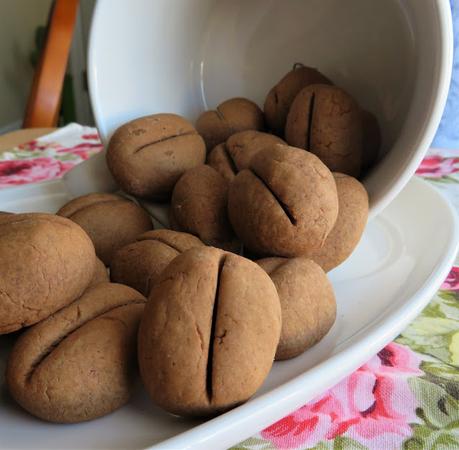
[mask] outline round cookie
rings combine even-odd
[[[193,235],[165,229],[160,229],[147,232],[137,237],[136,242],[127,245],[118,250],[112,259],[110,269],[110,274],[112,281],[121,283],[132,287],[147,296],[165,267],[177,256],[183,252],[195,247],[204,246],[203,242]]]
[[[103,282],[109,282],[110,280],[109,275],[107,269],[104,264],[100,259],[96,257],[96,261],[95,268],[92,279],[88,287],[91,287]]]
[[[186,172],[179,180],[174,188],[171,200],[170,215],[170,225],[176,230],[190,233],[199,237],[205,244],[236,251],[239,245],[229,222],[227,213],[228,183],[216,170],[207,165],[202,165]]]
[[[227,140],[234,133],[245,130],[264,130],[264,120],[263,113],[259,107],[253,102],[244,98],[233,98],[223,102],[217,106],[216,110],[209,110],[201,114],[196,123],[196,128],[201,136],[203,137],[208,151],[212,150],[215,146]]]
[[[276,134],[280,136],[284,136],[284,130],[287,117],[290,107],[297,94],[304,88],[312,84],[332,84],[330,80],[328,79],[316,69],[304,66],[300,64],[295,64],[293,69],[289,72],[271,89],[266,98],[264,105],[264,112],[265,118],[268,128]]]
[[[381,134],[379,125],[375,115],[368,111],[362,110],[363,142],[362,169],[363,176],[375,165],[378,158],[381,145]]]
[[[303,257],[288,259],[275,257],[262,259],[257,262],[270,276],[276,287],[280,301],[282,313],[282,327],[280,340],[277,348],[275,360],[283,360],[296,357],[321,340],[331,328],[336,318],[336,302],[332,286],[323,270],[311,260]]]
[[[281,313],[279,300],[275,287],[267,274],[254,263],[240,256],[210,247],[200,247],[189,250],[175,258],[164,271],[151,293],[139,329],[138,351],[140,372],[144,385],[154,402],[171,413],[186,416],[205,416],[219,413],[234,407],[250,398],[263,383],[272,365],[281,330]]]
[[[272,148],[260,151],[252,158],[249,169],[241,171],[230,185],[228,197],[228,212],[233,229],[246,247],[255,254],[294,257],[321,247],[335,223],[338,212],[338,201],[335,182],[331,173],[323,163],[313,154],[300,149],[275,144]]]
[[[229,137],[227,141],[218,145],[208,154],[207,163],[221,174],[226,180],[231,181],[239,171],[248,168],[252,158],[258,151],[276,144],[286,144],[283,140],[276,136],[266,133],[253,130],[248,130],[236,133]]]
[[[136,339],[139,321],[144,308],[145,298],[138,292],[126,286],[108,283],[102,283],[87,290],[78,300],[31,328],[18,339],[9,356],[6,373],[7,386],[14,399],[28,412],[44,420],[60,423],[72,423],[90,420],[107,414],[122,406],[129,400],[136,370]]]
[[[145,210],[133,202],[122,197],[112,194],[106,194],[92,193],[72,200],[62,207],[56,214],[68,218],[79,225],[87,232],[94,244],[97,255],[105,265],[109,265],[114,252],[119,248],[134,241],[136,237],[142,233],[152,229],[152,225],[150,217]]]
[[[95,254],[94,247],[87,235],[79,226],[67,219],[49,214],[32,213],[28,214],[5,214],[0,217],[0,334],[9,333],[38,322],[76,299],[88,286],[93,276],[95,264]]]
[[[205,145],[202,138],[188,121],[182,117],[174,114],[155,114],[133,120],[118,128],[110,140],[106,154],[107,164],[113,176],[122,189],[126,192],[137,197],[161,200],[168,199],[175,183],[184,172],[189,169],[205,162]]]
[[[308,256],[321,266],[326,273],[346,260],[351,254],[359,242],[364,231],[367,221],[369,208],[368,199],[368,195],[364,187],[359,181],[352,177],[338,173],[333,173],[337,188],[339,207],[338,216],[335,225],[329,234],[321,248],[308,254]]]
[[[363,132],[361,110],[353,98],[343,90],[334,86],[317,84],[308,86],[299,92],[292,104],[287,117],[285,132],[285,139],[289,145],[305,149],[317,155],[331,171],[336,171],[357,177],[360,173],[362,164],[362,146]]]

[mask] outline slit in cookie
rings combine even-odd
[[[292,224],[292,225],[296,226],[297,222],[297,220],[292,212],[287,205],[283,202],[269,185],[257,174],[251,169],[250,171],[254,177],[256,177],[265,187],[271,194],[277,202],[289,220]]]
[[[222,144],[223,153],[227,161],[230,168],[234,175],[238,174],[238,170],[234,161],[229,152],[227,147],[225,143]]]
[[[172,135],[150,142],[139,147],[132,153],[135,154],[139,152],[149,146],[178,138],[197,134],[196,131],[191,131],[183,133]]]
[[[306,150],[310,151],[311,149],[311,139],[312,131],[313,119],[315,103],[315,93],[312,93],[309,104],[308,120],[307,133],[305,141]]]
[[[216,324],[218,313],[219,300],[221,277],[226,258],[226,255],[221,257],[218,267],[216,286],[215,295],[212,313],[212,319],[210,335],[209,340],[208,355],[207,359],[206,376],[206,391],[209,404],[212,400],[213,394],[212,373],[213,375],[213,358]]]
[[[140,239],[139,242],[142,241],[157,241],[166,245],[179,254],[183,251],[171,243],[166,240],[162,238],[158,237],[153,237],[144,239]]]
[[[123,304],[109,307],[105,310],[99,311],[94,315],[87,318],[81,321],[76,320],[74,324],[70,329],[58,336],[54,341],[50,342],[48,346],[41,352],[31,364],[25,376],[26,383],[30,382],[31,379],[35,371],[39,366],[53,351],[62,342],[69,336],[78,329],[82,327],[90,321],[110,312],[123,307],[136,304],[144,304],[145,302],[141,300],[137,300],[129,302]],[[80,310],[77,309],[78,314],[78,318],[81,318]]]

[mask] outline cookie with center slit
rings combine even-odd
[[[288,113],[285,130],[285,139],[289,145],[305,149],[317,155],[331,171],[341,172],[355,177],[359,176],[362,168],[363,150],[363,126],[361,110],[356,101],[344,90],[335,86],[315,84],[302,89],[295,98]]]
[[[93,242],[95,247],[97,256],[108,266],[115,251],[119,248],[134,241],[136,237],[142,233],[152,229],[151,218],[145,210],[132,201],[114,194],[92,193],[74,199],[63,206],[56,214],[68,218],[82,227],[87,233]]]
[[[266,273],[254,263],[240,256],[209,247],[202,247],[189,250],[175,258],[163,272],[158,282],[152,290],[139,329],[138,355],[141,377],[148,392],[155,403],[172,413],[184,416],[205,416],[217,414],[236,406],[251,397],[264,381],[272,365],[281,330],[281,313],[279,299],[274,284]]]
[[[217,145],[227,140],[233,134],[245,130],[258,130],[262,131],[264,128],[264,120],[263,113],[257,104],[245,98],[233,98],[220,103],[215,110],[206,111],[200,115],[196,123],[196,128],[199,133],[204,139],[208,151],[210,151]]]
[[[264,103],[264,114],[269,129],[279,136],[283,136],[285,124],[290,107],[296,96],[302,89],[312,84],[332,84],[331,81],[322,74],[316,69],[304,66],[301,64],[295,64],[292,70],[285,75],[269,92]]]
[[[250,251],[259,255],[270,255],[291,257],[300,256],[314,249],[320,248],[334,225],[338,214],[338,201],[335,181],[331,172],[315,155],[303,150],[282,145],[276,145],[271,148],[260,151],[252,158],[249,169],[241,171],[230,184],[228,199],[228,211],[230,220],[236,234]]]
[[[158,200],[164,200],[168,199],[175,183],[180,176],[187,170],[205,162],[205,143],[191,123],[181,116],[174,114],[155,114],[133,120],[123,125],[117,129],[110,140],[107,150],[106,157],[108,167],[120,187],[127,193],[137,197]]]
[[[287,144],[281,139],[275,135],[253,130],[248,130],[236,133],[229,137],[226,142],[218,145],[210,152],[207,159],[207,163],[221,174],[226,180],[231,181],[238,172],[249,167],[252,157],[261,150],[276,144]]]
[[[185,251],[195,247],[204,246],[204,243],[196,237],[190,234],[164,229],[160,229],[147,232],[137,237],[136,242],[127,245],[118,250],[112,259],[110,267],[110,274],[112,281],[128,285],[132,287],[147,296],[165,267],[177,256]]]
[[[135,290],[119,284],[101,283],[87,290],[79,299],[33,327],[19,337],[9,356],[6,372],[6,381],[9,391],[18,404],[33,415],[47,421],[61,423],[72,423],[90,420],[108,414],[125,404],[130,399],[136,372],[136,339],[139,321],[145,305],[145,298]]]

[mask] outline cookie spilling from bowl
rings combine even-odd
[[[86,421],[111,413],[128,402],[138,377],[152,401],[167,412],[187,417],[207,417],[220,414],[250,399],[264,382],[274,364],[297,357],[326,337],[336,320],[337,304],[327,273],[346,260],[359,243],[368,219],[368,195],[361,181],[378,159],[381,135],[375,115],[362,109],[355,99],[317,70],[297,64],[268,92],[263,109],[248,98],[231,98],[201,115],[194,125],[178,114],[164,113],[137,118],[117,128],[106,149],[107,166],[121,189],[118,193],[94,193],[73,199],[53,213],[0,214],[0,273],[7,275],[0,278],[0,334],[19,332],[7,362],[6,381],[10,395],[26,412],[49,422],[70,423]],[[169,227],[156,229],[143,205],[149,201],[169,203]]]

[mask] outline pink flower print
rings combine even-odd
[[[96,133],[92,133],[94,134],[84,134],[80,137],[83,139],[88,140],[100,140],[99,135]]]
[[[332,440],[339,436],[347,436],[374,450],[385,448],[399,448],[404,440],[411,435],[412,431],[409,423],[416,420],[416,402],[407,382],[407,377],[423,375],[419,367],[420,359],[406,347],[391,342],[366,364],[322,395],[290,415],[264,430],[261,435],[280,449],[296,448],[300,446],[311,448],[322,440]]]
[[[458,291],[459,291],[459,267],[457,267],[453,266],[446,279],[441,286],[441,289],[445,290]]]
[[[96,153],[97,153],[103,149],[102,143],[92,143],[86,142],[70,147],[64,147],[59,149],[56,153],[70,153],[79,157],[83,160],[87,160],[91,156]]]
[[[298,410],[267,428],[262,432],[262,436],[266,439],[270,440],[277,448],[282,449],[296,448],[302,446],[313,447],[326,438],[326,433],[330,425],[331,421],[330,417],[325,414],[318,414],[314,412],[306,405]]]
[[[450,175],[459,171],[459,158],[445,158],[439,155],[433,155],[425,158],[420,165],[415,174],[430,178],[441,178]]]
[[[75,164],[65,163],[49,158],[36,158],[32,160],[22,160],[0,161],[0,187],[5,187],[53,179],[61,176],[73,167]]]
[[[18,147],[22,150],[33,151],[42,151],[48,148],[49,144],[47,143],[39,143],[41,142],[37,140],[33,140],[26,143],[22,144],[21,143]]]

